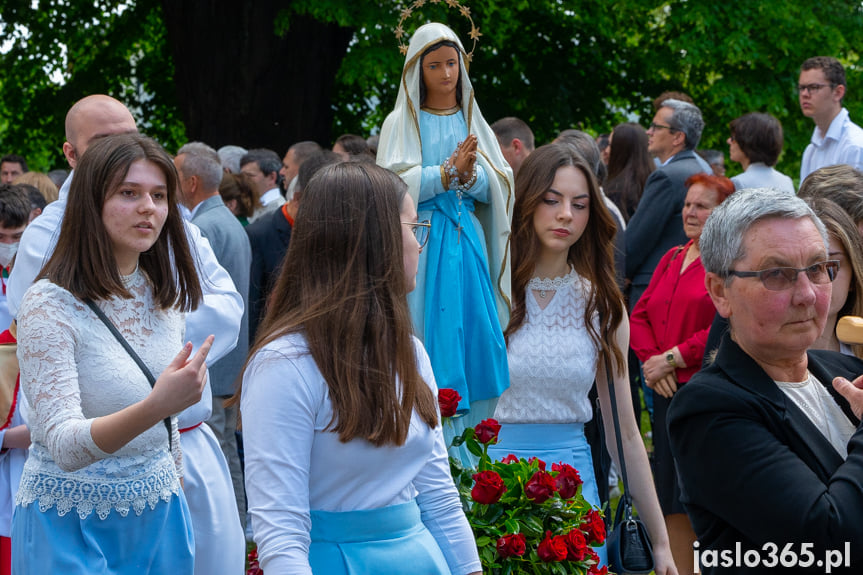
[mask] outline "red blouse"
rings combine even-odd
[[[631,340],[630,345],[637,357],[643,362],[655,355],[663,353],[677,346],[687,367],[677,369],[678,382],[685,382],[700,369],[708,335],[716,310],[704,284],[705,273],[700,257],[694,260],[681,275],[680,271],[687,252],[693,241],[689,241],[682,249],[675,247],[665,254],[658,264],[646,290],[637,303],[630,317]]]

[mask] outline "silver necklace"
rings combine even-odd
[[[540,299],[546,299],[548,291],[555,291],[565,287],[573,285],[578,277],[574,269],[570,267],[570,271],[566,276],[557,277],[553,279],[534,277],[530,279],[528,285],[529,289],[538,291]]]

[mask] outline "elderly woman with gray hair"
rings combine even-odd
[[[714,210],[703,229],[701,244],[708,291],[720,315],[729,319],[730,332],[724,335],[714,363],[695,375],[673,400],[669,412],[669,433],[680,480],[683,501],[700,541],[695,550],[696,564],[705,573],[767,573],[781,567],[783,573],[823,572],[828,564],[834,573],[852,566],[857,570],[863,548],[863,524],[859,517],[863,504],[863,432],[860,427],[863,397],[863,361],[834,352],[808,350],[824,329],[838,263],[828,259],[828,236],[825,227],[805,202],[786,192],[763,188],[739,191]]]

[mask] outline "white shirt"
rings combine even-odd
[[[830,124],[826,134],[820,135],[818,126],[814,129],[810,143],[804,152],[801,164],[801,183],[812,172],[822,167],[840,164],[847,164],[858,169],[863,169],[863,130],[851,121],[847,109],[843,108]]]
[[[843,458],[847,458],[847,445],[856,428],[822,384],[818,382],[812,374],[808,373],[807,381],[801,382],[776,382],[779,388],[800,408]]]
[[[561,286],[555,291],[548,291],[546,297],[551,299],[544,309],[540,309],[530,286],[525,296],[526,314],[524,323],[509,339],[507,350],[511,386],[501,395],[495,410],[495,418],[502,423],[586,423],[592,419],[593,413],[588,393],[596,377],[598,351],[588,332],[585,322],[586,295],[591,285],[573,270],[570,274],[554,281]],[[594,320],[594,327],[598,330],[598,322]]]
[[[404,503],[416,498],[423,522],[438,542],[453,575],[459,575],[481,570],[473,535],[465,517],[451,476],[441,425],[432,429],[414,412],[405,445],[376,447],[365,440],[339,441],[338,434],[326,431],[333,413],[328,387],[308,349],[303,334],[289,334],[267,345],[253,357],[245,372],[242,385],[241,410],[243,414],[246,484],[249,509],[262,568],[268,573],[311,574],[308,556],[311,523],[310,509],[336,512],[378,508]],[[437,390],[429,359],[418,340],[414,339],[419,372],[436,396]]]
[[[270,204],[275,203],[279,205],[283,204],[285,201],[281,194],[280,190],[278,187],[269,190],[261,196],[260,203],[265,206],[269,206]]]

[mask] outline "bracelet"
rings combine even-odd
[[[470,179],[465,182],[464,184],[460,184],[459,187],[460,190],[465,191],[469,190],[477,181],[477,173],[476,164],[474,163],[473,170]]]
[[[448,177],[447,184],[445,187],[446,189],[453,190],[460,189],[460,180],[458,175],[458,171],[455,165],[451,165],[449,158],[447,158],[444,163],[442,170],[446,173]]]

